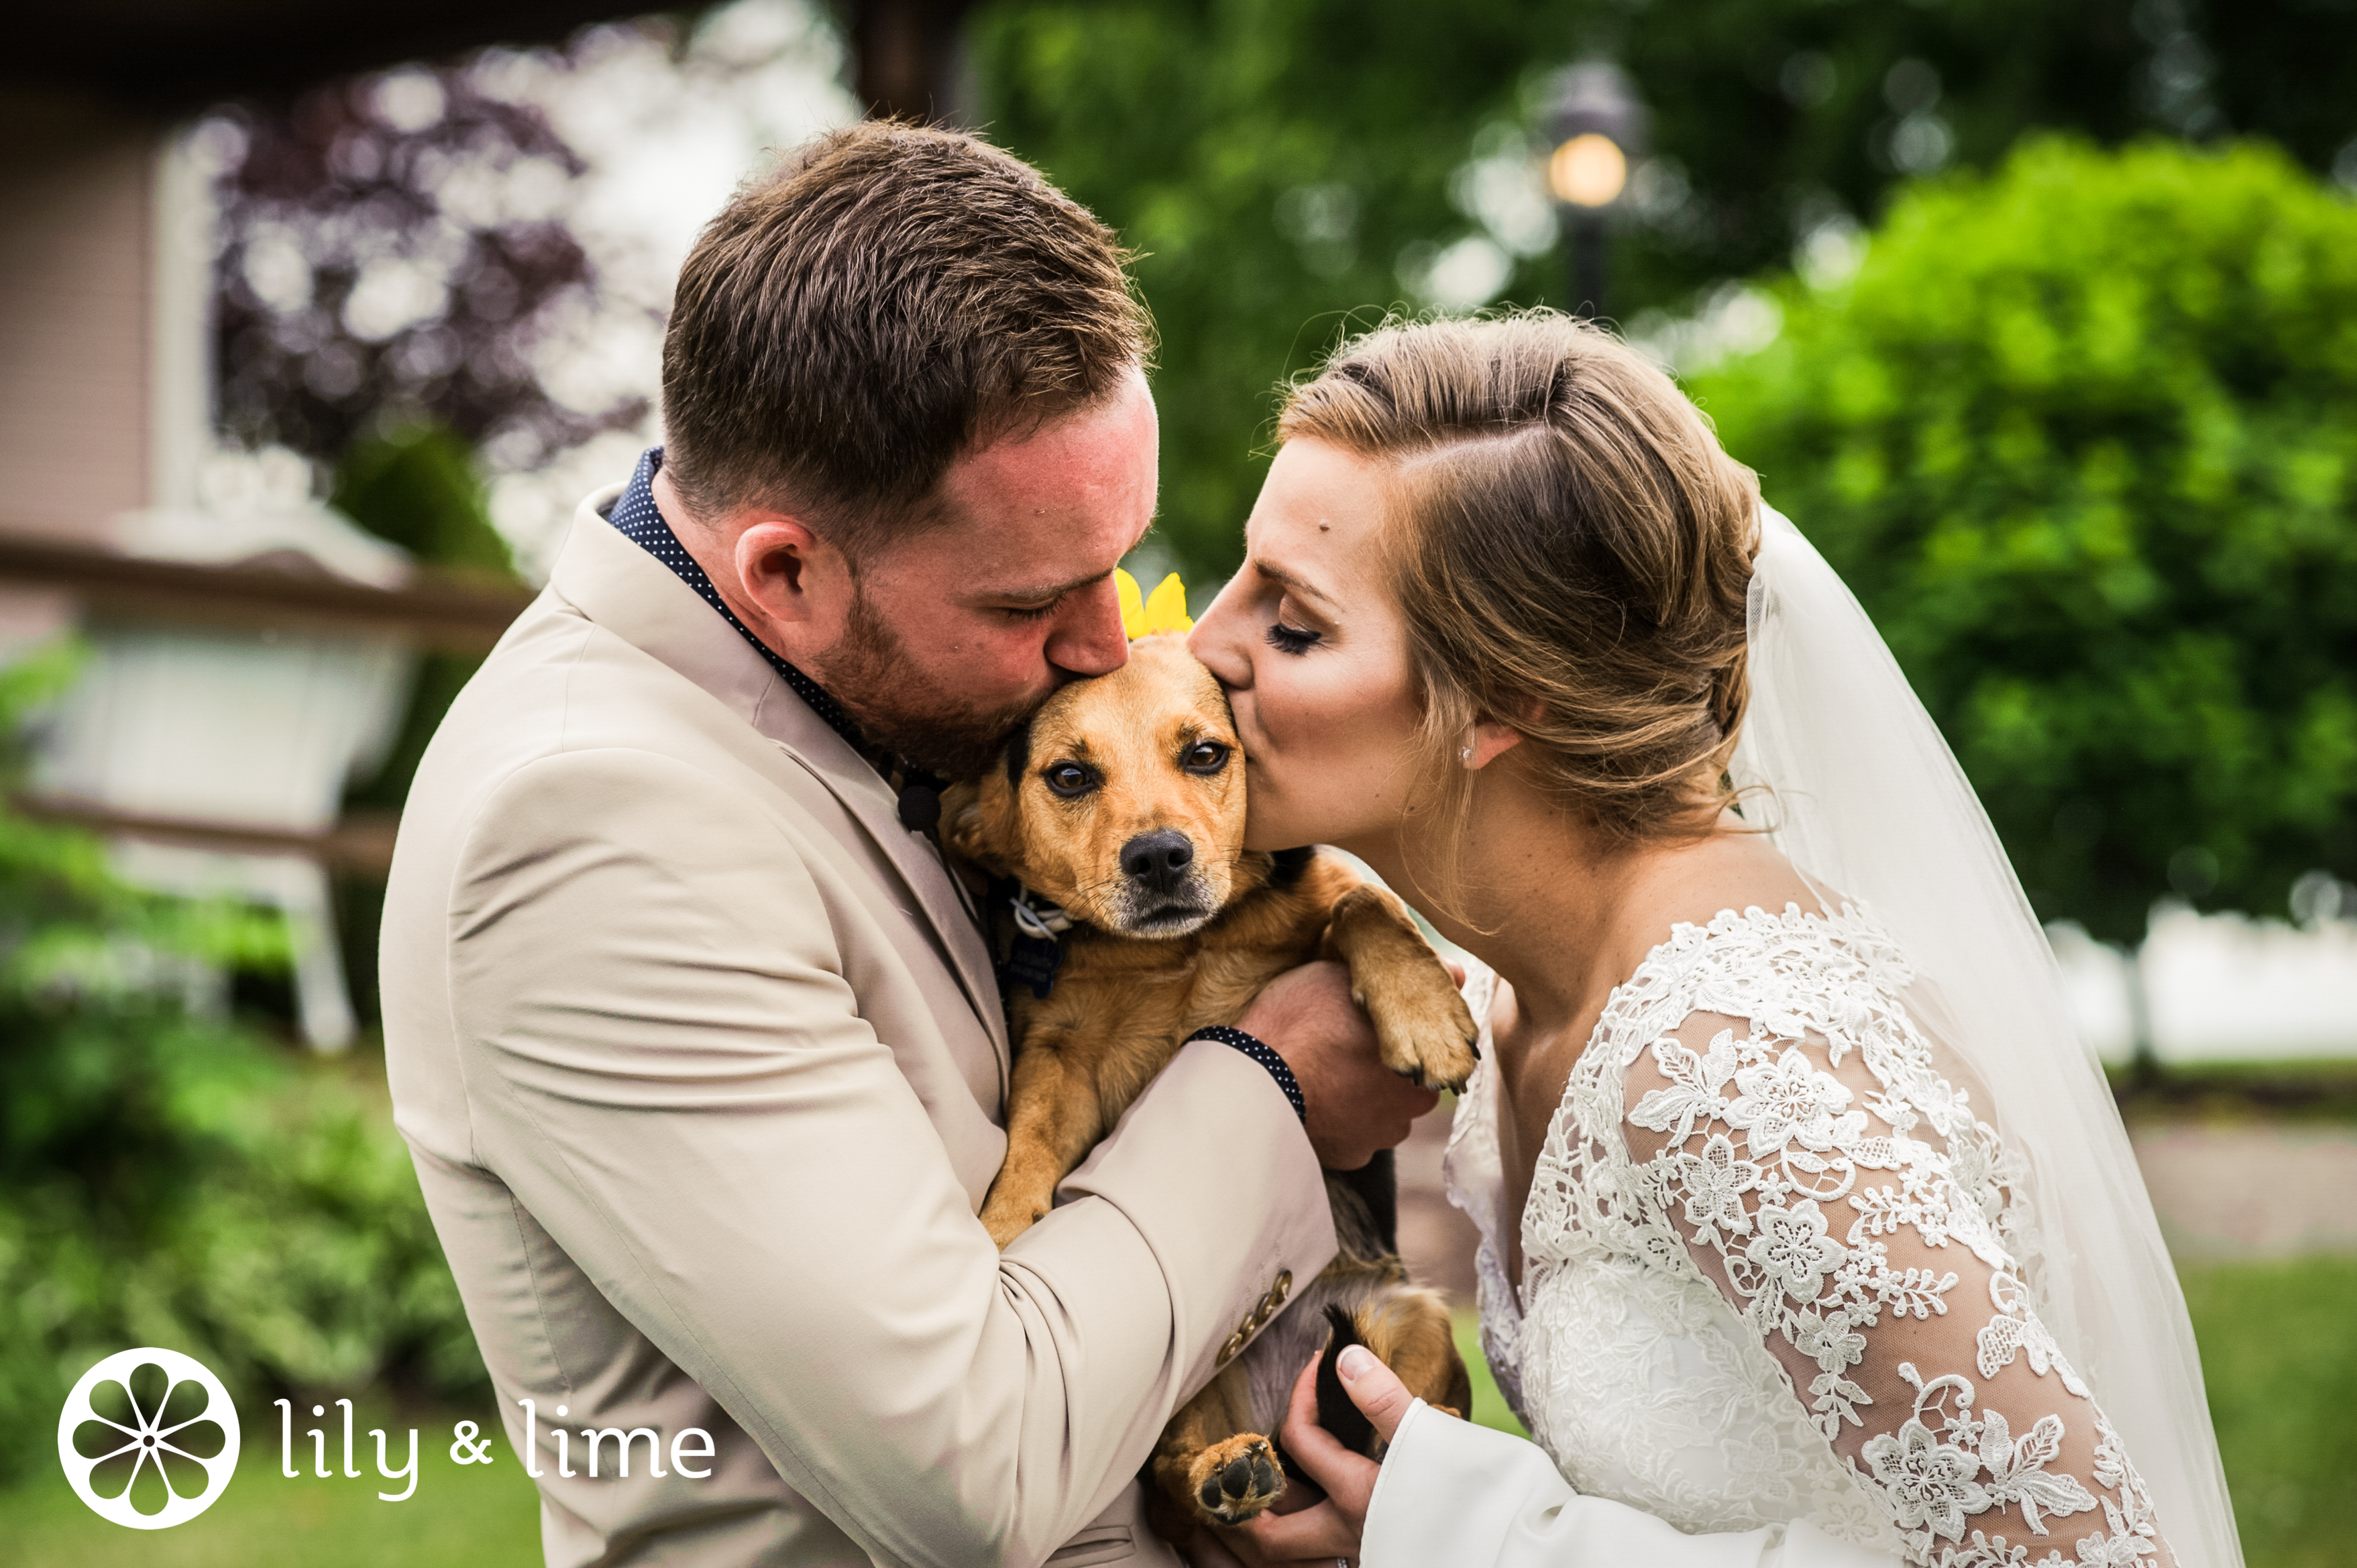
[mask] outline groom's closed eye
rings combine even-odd
[[[1075,593],[1090,585],[1067,584],[1053,587],[994,595],[997,602],[981,604],[977,607],[986,613],[1022,622],[1037,621],[1051,616],[1065,607]]]
[[[1060,594],[1039,604],[994,607],[995,612],[1018,622],[1034,622],[1049,617],[1061,606],[1068,596]]]
[[[979,589],[966,602],[986,613],[1001,617],[1017,623],[1034,622],[1047,618],[1065,607],[1072,597],[1105,584],[1112,575],[1110,568],[1088,577],[1050,584],[1039,583],[1005,590]]]

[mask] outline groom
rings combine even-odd
[[[550,1564],[1171,1563],[1144,1528],[1135,1475],[1170,1412],[1335,1249],[1318,1166],[1359,1165],[1431,1101],[1384,1072],[1333,965],[1287,975],[1241,1022],[1267,1049],[1190,1043],[1062,1190],[1063,1204],[1001,1256],[974,1218],[1001,1162],[1009,1047],[989,954],[931,839],[929,777],[976,770],[1059,682],[1117,669],[1127,655],[1110,574],[1150,523],[1157,426],[1142,371],[1150,330],[1111,233],[1023,164],[969,137],[868,124],[807,145],[711,223],[683,269],[663,355],[666,446],[578,512],[549,584],[452,708],[418,773],[396,853],[382,934],[387,1059],[399,1120],[518,1453],[537,1479]]]

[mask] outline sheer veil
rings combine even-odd
[[[2029,1164],[2026,1189],[2038,1255],[2020,1260],[2041,1317],[2093,1390],[2147,1484],[2165,1534],[2186,1568],[2240,1568],[2242,1560],[2184,1302],[2115,1106],[2093,1055],[2078,1040],[2052,955],[1982,805],[1857,598],[1789,520],[1766,508],[1749,603],[1749,707],[1730,771],[1738,787],[1765,786],[1746,814],[1765,813],[1775,843],[1811,879],[1870,908],[1907,952],[1928,1006],[1922,1023],[1962,1061],[1986,1119]]]

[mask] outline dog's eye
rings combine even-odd
[[[1041,775],[1052,792],[1066,798],[1073,798],[1086,793],[1096,786],[1097,779],[1093,770],[1074,762],[1062,762],[1049,766]]]
[[[1180,758],[1181,766],[1189,772],[1203,775],[1215,774],[1222,769],[1231,754],[1231,746],[1214,741],[1201,741],[1189,747]]]

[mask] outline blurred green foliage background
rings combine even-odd
[[[2263,136],[2321,176],[2357,135],[2348,62],[2357,56],[2357,6],[2341,0],[1941,0],[1877,5],[1793,0],[992,0],[969,23],[983,125],[1114,225],[1144,255],[1136,271],[1162,329],[1163,542],[1191,576],[1212,581],[1233,567],[1240,529],[1264,469],[1272,385],[1315,361],[1343,330],[1417,300],[1400,274],[1434,249],[1491,229],[1504,166],[1524,156],[1553,71],[1584,57],[1617,59],[1652,110],[1651,146],[1617,218],[1608,308],[1625,323],[1651,308],[1685,309],[1711,285],[1785,268],[1796,246],[1829,224],[1876,222],[1893,189],[1913,175],[1994,165],[2025,132],[2071,129],[2109,145],[2149,134]],[[1499,233],[1515,264],[1497,295],[1509,303],[1565,305],[1564,263],[1543,213],[1534,233]]]
[[[1852,282],[1825,291],[1790,279],[1771,285],[1784,325],[1775,343],[1690,381],[1731,451],[1760,470],[1765,493],[1814,541],[1870,611],[1981,793],[2041,917],[2079,918],[2104,939],[2134,944],[2155,896],[2280,913],[2293,881],[2314,868],[2357,877],[2357,205],[2261,143],[2198,151],[2156,142],[2111,155],[2077,142],[2031,141],[1992,176],[1959,175],[1910,188],[1897,200]]]

